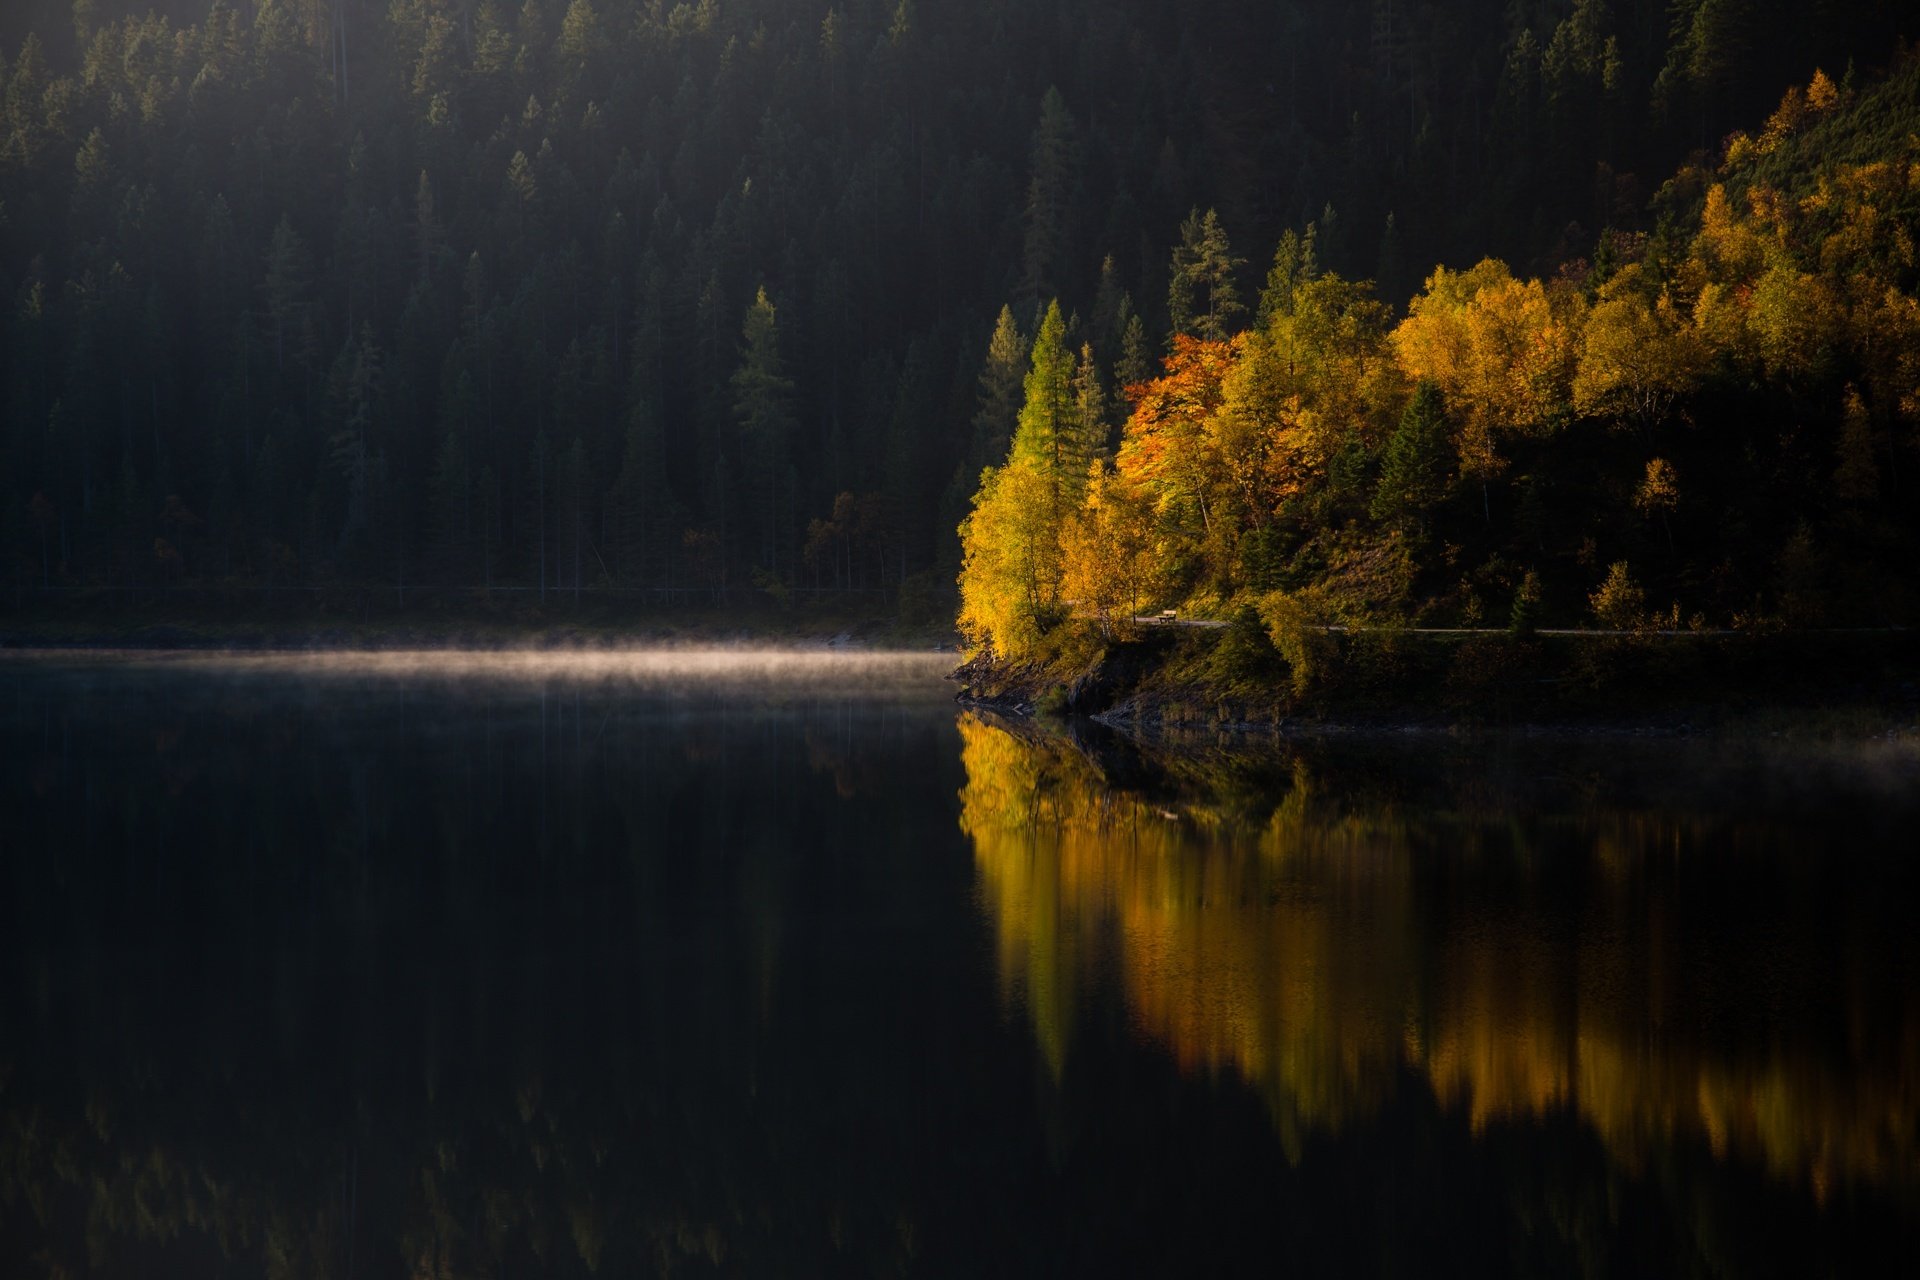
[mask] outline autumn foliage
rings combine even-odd
[[[1491,258],[1462,271],[1439,266],[1401,312],[1314,261],[1312,232],[1282,244],[1253,326],[1227,334],[1216,318],[1246,313],[1219,292],[1225,243],[1175,256],[1176,303],[1206,284],[1213,308],[1171,339],[1158,375],[1124,389],[1131,408],[1113,447],[1067,477],[990,470],[964,532],[963,627],[975,644],[1017,656],[1057,622],[1077,615],[1109,632],[1161,607],[1228,618],[1243,606],[1300,623],[1502,625],[1522,593],[1529,623],[1643,628],[1651,617],[1718,626],[1907,622],[1917,607],[1908,566],[1920,532],[1905,480],[1920,468],[1920,135],[1857,141],[1881,109],[1821,76],[1789,93],[1758,139],[1736,135],[1715,167],[1683,171],[1659,195],[1660,232],[1604,237],[1599,253],[1530,279]],[[1851,138],[1854,155],[1832,156],[1833,137]],[[1044,495],[1070,492],[1078,500],[1052,509]]]

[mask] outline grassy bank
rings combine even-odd
[[[1728,727],[1851,735],[1910,729],[1920,720],[1920,636],[1905,632],[1836,632],[1624,635],[1310,631],[1284,637],[1278,646],[1259,623],[1245,621],[1215,630],[1146,626],[1130,636],[1105,637],[1092,628],[1063,627],[1029,660],[1015,664],[977,658],[961,668],[962,700],[1021,713],[1081,715],[1131,726],[1417,727],[1555,725],[1679,731]]]

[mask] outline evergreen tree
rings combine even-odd
[[[978,405],[973,420],[973,433],[968,463],[961,468],[971,488],[981,468],[1005,456],[1020,415],[1024,370],[1029,356],[1026,341],[1019,331],[1010,306],[1003,306],[995,325],[979,377]]]
[[[1180,228],[1181,241],[1174,251],[1169,286],[1169,312],[1173,334],[1185,334],[1213,341],[1225,340],[1236,317],[1245,311],[1236,294],[1235,273],[1245,260],[1231,256],[1229,243],[1214,211],[1210,209],[1202,216],[1196,208]]]
[[[1109,449],[1106,393],[1091,343],[1083,344],[1074,376],[1072,426],[1069,447],[1063,451],[1063,466],[1085,477],[1092,462],[1106,459]]]
[[[375,507],[380,497],[382,454],[376,434],[385,386],[384,359],[369,326],[363,326],[355,338],[344,347],[333,368],[329,384],[337,423],[331,439],[333,463],[345,482],[346,500],[338,541],[341,550],[350,551],[378,533]],[[384,548],[366,547],[377,556]]]
[[[1076,125],[1058,88],[1049,88],[1042,101],[1040,118],[1032,137],[1024,221],[1025,231],[1020,298],[1035,303],[1058,292],[1062,285],[1061,272],[1073,252],[1072,230],[1082,162]]]
[[[311,266],[305,245],[284,215],[276,226],[270,247],[264,284],[265,306],[271,328],[275,369],[286,370],[290,358],[297,360],[302,357],[311,338],[310,317],[308,313]]]
[[[657,411],[644,401],[630,415],[620,469],[608,498],[607,538],[614,577],[633,586],[653,583],[666,556],[665,532],[669,525],[668,496],[663,473],[665,448]]]
[[[1057,299],[1049,303],[1036,334],[1023,387],[1024,398],[1012,447],[1012,461],[1029,466],[1044,477],[1051,515],[1056,520],[1085,474],[1084,458],[1079,456],[1075,436],[1074,360],[1065,343],[1066,325]]]
[[[1444,497],[1448,486],[1448,453],[1451,434],[1441,392],[1430,382],[1420,382],[1383,451],[1380,474],[1371,504],[1372,518],[1410,530],[1421,527],[1429,511]]]
[[[732,378],[734,412],[749,462],[748,469],[765,504],[755,510],[754,522],[758,536],[758,563],[769,572],[779,572],[778,558],[786,543],[784,535],[792,522],[789,504],[782,500],[789,469],[789,449],[796,426],[793,382],[785,375],[779,347],[775,308],[763,286],[746,313],[742,359]]]
[[[1281,243],[1273,251],[1273,265],[1267,269],[1267,284],[1260,291],[1260,311],[1254,320],[1261,328],[1267,328],[1276,318],[1294,314],[1294,296],[1320,272],[1315,241],[1320,236],[1311,222],[1305,232],[1295,232],[1289,226],[1281,237]]]
[[[1138,313],[1128,315],[1122,330],[1121,353],[1116,366],[1116,379],[1123,389],[1143,384],[1153,376],[1153,363],[1144,322]]]
[[[980,0],[964,21],[890,0],[790,22],[765,4],[512,0],[166,0],[162,19],[114,0],[79,15],[37,1],[0,9],[0,518],[19,582],[405,580],[418,542],[439,562],[460,470],[473,494],[466,577],[521,586],[791,575],[806,520],[850,494],[847,556],[871,584],[923,555],[952,563],[967,492],[1010,449],[1044,300],[1087,318],[1060,337],[1070,429],[1047,442],[1049,514],[1076,519],[1083,389],[1114,397],[1181,375],[1147,396],[1161,484],[1127,478],[1168,534],[1201,525],[1206,545],[1169,549],[1167,563],[1227,589],[1257,541],[1261,583],[1298,587],[1404,527],[1367,518],[1413,383],[1439,385],[1480,517],[1421,578],[1510,583],[1511,564],[1538,563],[1550,599],[1573,600],[1593,584],[1559,580],[1582,546],[1673,529],[1659,572],[1709,611],[1751,610],[1758,552],[1804,516],[1820,558],[1861,569],[1829,602],[1879,620],[1870,601],[1911,599],[1893,565],[1920,534],[1905,502],[1920,333],[1910,261],[1912,63],[1886,64],[1907,10],[1881,2],[1469,0],[1434,24],[1404,6],[1110,3],[1087,39],[1081,4]],[[1500,270],[1469,298],[1418,298],[1410,331],[1321,268],[1329,258],[1393,275],[1485,252],[1538,265],[1536,282]],[[781,302],[774,383],[741,418],[741,305],[759,280]],[[1249,336],[1219,217],[1181,217],[1213,206],[1278,244]],[[1639,506],[1643,469],[1655,455],[1688,481],[1684,507]],[[561,502],[576,437],[592,482]],[[1222,56],[1222,43],[1283,50],[1281,62]],[[1650,208],[1637,186],[1688,165]],[[28,508],[38,493],[51,511],[44,547]],[[199,523],[161,528],[169,496]],[[956,336],[995,333],[984,362]],[[1593,241],[1605,226],[1590,272],[1568,257]]]

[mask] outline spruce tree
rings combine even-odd
[[[1181,242],[1174,251],[1169,284],[1169,313],[1174,334],[1185,334],[1212,341],[1225,340],[1233,320],[1245,310],[1238,297],[1234,273],[1245,261],[1232,256],[1228,240],[1212,208],[1203,215],[1196,209],[1181,226]]]
[[[970,490],[982,467],[1003,459],[1020,415],[1024,367],[1028,353],[1026,341],[1019,331],[1010,305],[1001,307],[979,378],[978,406],[972,422],[973,433],[968,461],[963,467]]]
[[[1073,389],[1074,360],[1065,343],[1066,324],[1057,298],[1048,305],[1035,338],[1024,384],[1024,402],[1019,417],[1011,455],[1013,463],[1030,467],[1045,477],[1056,516],[1065,490],[1073,483],[1072,470],[1074,458],[1073,425],[1074,398]]]
[[[763,286],[746,312],[741,362],[731,378],[735,417],[759,498],[753,522],[758,536],[757,560],[763,568],[776,573],[778,555],[786,544],[781,535],[790,522],[780,493],[788,473],[790,440],[795,428],[794,384],[785,374],[779,349],[776,310]]]
[[[1020,297],[1033,303],[1060,291],[1062,266],[1072,258],[1072,221],[1079,188],[1081,161],[1077,129],[1058,88],[1049,88],[1042,101],[1040,118],[1032,137],[1024,227],[1023,270]]]
[[[1447,485],[1447,453],[1450,434],[1442,394],[1430,381],[1420,383],[1383,451],[1382,468],[1369,511],[1373,518],[1409,530],[1421,529],[1430,510],[1444,497]]]

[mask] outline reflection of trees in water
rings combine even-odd
[[[1446,1106],[1491,1120],[1537,1104],[1474,1058],[1491,1037],[1513,1081],[1549,1081],[1562,1137],[1597,1093],[1581,1028],[1639,1029],[1621,1078],[1672,1061],[1677,1095],[1710,1069],[1802,1059],[1751,1051],[1772,1025],[1695,1028],[1699,982],[1744,979],[1749,951],[1681,946],[1654,966],[1648,939],[1682,937],[1684,872],[1707,833],[1609,808],[1601,785],[1557,818],[1504,825],[1516,783],[1478,762],[1422,792],[1319,751],[1256,767],[1200,749],[1143,761],[1102,749],[1098,762],[968,723],[965,803],[1008,984],[1036,991],[1062,1088],[1046,1087],[1038,1136],[1025,1030],[998,1022],[966,891],[975,873],[950,818],[963,777],[945,711],[909,720],[816,709],[782,724],[631,717],[573,697],[479,703],[415,697],[371,734],[330,697],[290,710],[237,695],[206,708],[122,693],[50,719],[0,699],[0,759],[33,840],[0,860],[0,953],[0,1260],[39,1259],[68,1273],[319,1276],[703,1273],[995,1272],[1026,1249],[1036,1271],[1103,1245],[1122,1271],[1215,1244],[1217,1257],[1255,1241],[1324,1274],[1394,1234],[1409,1272],[1434,1238],[1479,1258],[1534,1249],[1547,1275],[1605,1245],[1622,1209],[1595,1141],[1531,1143],[1532,1127],[1438,1123],[1428,1090],[1395,1089],[1407,1071],[1445,1080]],[[1872,1038],[1898,1020],[1829,956],[1809,965],[1861,1046],[1812,1055],[1831,1085],[1860,1062],[1859,1127],[1885,1123],[1886,1085],[1915,1054]],[[1103,972],[1126,989],[1136,1020],[1190,1069],[1256,1079],[1303,1163],[1289,1170],[1244,1090],[1179,1079],[1164,1053],[1073,1024]],[[1573,913],[1594,972],[1634,964],[1618,1015],[1577,1007],[1540,1038],[1539,1065],[1497,1038],[1588,979],[1546,925]],[[1545,1227],[1451,1231],[1461,1211],[1509,1195]],[[1786,1070],[1775,1111],[1812,1136],[1802,1076]],[[1780,877],[1762,859],[1744,903],[1779,911]],[[1751,1200],[1731,1196],[1718,1241],[1748,1241]],[[1663,1159],[1678,1128],[1656,1115],[1643,1150]],[[1796,930],[1831,923],[1817,894]],[[1546,873],[1580,849],[1578,883]],[[1758,1150],[1737,1119],[1725,1149]],[[1784,1146],[1795,1179],[1813,1158]]]
[[[1334,1131],[1379,1111],[1409,1069],[1478,1132],[1497,1121],[1577,1113],[1622,1165],[1637,1168],[1680,1141],[1704,1139],[1715,1155],[1757,1164],[1824,1197],[1837,1184],[1873,1185],[1909,1202],[1920,1188],[1920,1015],[1906,981],[1915,959],[1902,927],[1859,932],[1851,912],[1873,912],[1768,819],[1616,806],[1584,781],[1537,796],[1492,765],[1408,787],[1388,769],[1348,771],[1336,752],[1297,750],[1265,760],[1265,801],[1243,762],[1202,753],[1119,767],[1130,787],[1110,785],[1104,753],[971,716],[964,720],[963,829],[973,842],[1005,987],[1020,994],[1054,1075],[1067,1064],[1079,990],[1110,961],[1133,1017],[1189,1070],[1235,1070],[1263,1094],[1291,1151],[1310,1129]],[[1834,849],[1834,858],[1870,862],[1873,851]]]
[[[805,1021],[806,991],[897,981],[861,952],[794,920],[799,899],[815,892],[865,920],[858,845],[826,874],[807,855],[846,833],[855,810],[820,771],[866,776],[877,758],[951,766],[951,725],[937,704],[921,717],[879,717],[834,703],[729,723],[689,723],[537,691],[523,698],[413,699],[372,727],[347,703],[256,711],[240,692],[182,712],[122,693],[93,705],[62,698],[50,730],[0,721],[0,758],[40,781],[32,842],[0,859],[0,896],[36,907],[0,945],[0,1273],[26,1258],[50,1273],[316,1276],[541,1274],[897,1270],[913,1246],[925,1190],[897,1174],[917,1110],[887,1027],[834,1024],[830,1041]],[[951,803],[952,781],[928,766],[858,808],[860,826],[878,833]],[[873,1069],[857,1111],[875,1126],[858,1147],[839,1129],[853,1105],[836,1099],[840,1052]],[[808,745],[848,743],[831,761]]]

